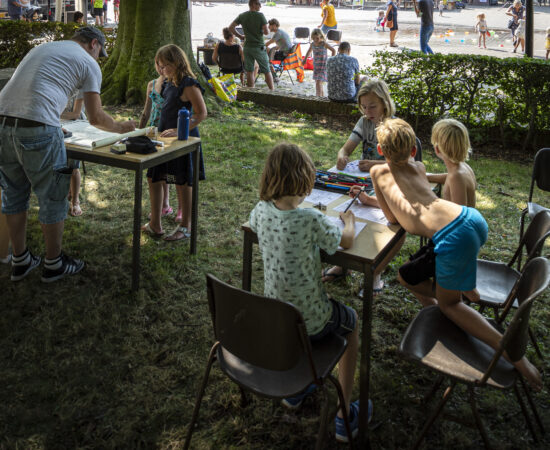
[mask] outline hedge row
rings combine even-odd
[[[440,118],[448,116],[458,119],[472,129],[498,129],[503,142],[521,142],[524,149],[531,150],[533,146],[540,145],[544,134],[550,127],[550,65],[548,61],[530,58],[499,58],[488,56],[454,54],[446,55],[441,54],[425,55],[416,51],[393,52],[377,51],[373,65],[363,72],[369,76],[384,79],[388,85],[400,116],[409,119],[416,127],[430,125]]]
[[[0,22],[0,69],[5,68],[15,68],[29,51],[34,47],[42,43],[47,42],[70,39],[79,25],[75,23],[63,23],[51,21],[47,22],[31,22],[4,20]],[[117,35],[104,31],[106,35],[106,49],[108,53],[114,44]],[[100,59],[100,66],[102,62]]]

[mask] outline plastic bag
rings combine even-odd
[[[215,47],[218,42],[218,39],[214,37],[212,32],[209,32],[206,37],[203,41],[204,45],[204,47]]]
[[[215,77],[211,78],[208,82],[213,88],[218,98],[224,101],[228,102],[235,101],[237,96],[237,86],[233,74],[226,74],[219,78]]]

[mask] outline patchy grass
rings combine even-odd
[[[168,243],[144,236],[142,240],[141,290],[130,295],[133,200],[133,175],[126,171],[87,163],[82,192],[83,217],[67,219],[63,245],[68,254],[83,258],[88,265],[82,274],[48,286],[40,283],[38,270],[22,283],[10,283],[8,270],[0,267],[0,402],[0,448],[181,448],[213,336],[207,305],[204,274],[210,272],[235,285],[240,285],[242,244],[240,227],[257,200],[257,183],[268,150],[281,139],[295,142],[309,151],[320,168],[331,166],[351,127],[339,132],[304,115],[272,113],[246,104],[227,107],[201,125],[208,179],[200,185],[199,247],[197,256],[189,257],[187,243]],[[397,285],[394,271],[418,245],[418,238],[408,238],[406,245],[384,274],[388,288],[375,300],[372,387],[375,410],[372,438],[374,448],[407,448],[423,422],[428,408],[420,403],[434,379],[434,374],[400,358],[397,349],[405,328],[419,308],[412,296]],[[239,407],[239,390],[214,368],[193,439],[193,448],[295,449],[313,447],[318,425],[319,398],[313,395],[299,412],[292,414],[273,402],[255,398],[244,410]],[[479,207],[491,227],[489,240],[480,253],[483,258],[508,261],[517,245],[520,211],[527,200],[531,161],[520,164],[474,156],[471,162],[479,181]],[[548,436],[537,445],[532,442],[513,394],[486,390],[479,405],[493,445],[503,448],[549,448]],[[483,444],[477,432],[450,422],[437,421],[425,442],[426,448],[478,448]],[[547,360],[536,365],[548,372],[550,353],[548,293],[533,312],[532,325]],[[348,282],[327,286],[331,294],[361,310],[361,303],[356,296],[361,280],[355,273]],[[29,219],[29,248],[39,254],[45,253],[37,218],[37,204],[33,201]],[[547,388],[535,397],[546,428],[550,428],[548,410],[550,395]],[[254,257],[253,290],[262,291],[261,260],[256,248]],[[425,158],[428,171],[440,170],[442,166],[425,144]],[[470,415],[465,403],[450,405],[459,414]],[[137,112],[117,109],[122,116]],[[171,218],[166,218],[163,225],[170,230]],[[149,209],[144,201],[144,223]],[[176,205],[174,189],[171,204]],[[337,446],[331,438],[328,447]],[[530,348],[529,358],[536,359]]]

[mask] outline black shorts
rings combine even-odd
[[[415,254],[410,257],[409,261],[399,268],[399,273],[404,281],[408,284],[414,286],[424,281],[431,279],[435,279],[435,259],[434,244],[430,239],[428,244],[420,248]]]
[[[95,16],[99,17],[102,17],[103,15],[103,8],[94,8],[94,18]]]
[[[331,317],[320,332],[309,336],[311,341],[316,341],[323,338],[330,333],[334,333],[342,336],[346,336],[354,330],[356,326],[356,314],[354,309],[343,304],[333,299],[330,299],[332,306],[332,313]]]
[[[276,50],[273,56],[273,60],[278,61],[282,61],[288,54],[288,52],[280,51],[282,50]]]

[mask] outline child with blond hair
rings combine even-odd
[[[475,26],[475,31],[479,33],[478,46],[479,47],[481,47],[481,42],[483,38],[483,45],[485,49],[486,47],[486,35],[488,32],[487,22],[486,22],[484,13],[482,13],[477,16],[477,22]]]
[[[304,63],[313,51],[313,79],[315,80],[316,88],[316,96],[324,96],[324,83],[327,82],[327,62],[328,54],[327,50],[330,51],[332,56],[336,55],[333,47],[327,43],[324,33],[319,29],[314,29],[311,34],[312,42],[303,59]]]
[[[436,197],[426,176],[424,165],[410,158],[416,154],[416,136],[410,125],[400,119],[388,119],[377,128],[378,149],[385,157],[387,164],[374,166],[370,173],[379,204],[387,219],[392,223],[398,223],[409,233],[433,239],[434,245],[436,282],[435,287],[435,296],[441,312],[463,330],[495,349],[499,348],[502,335],[478,312],[461,301],[462,292],[474,290],[476,283],[477,256],[480,248],[486,241],[488,228],[484,218],[476,209]],[[519,361],[511,361],[515,367],[527,380],[535,390],[542,390],[542,381],[540,372],[523,356]]]
[[[474,172],[466,162],[470,151],[470,143],[468,131],[462,123],[453,119],[444,119],[437,122],[432,129],[431,141],[437,157],[443,161],[447,169],[447,173],[437,174],[427,174],[428,182],[442,184],[443,186],[442,198],[451,202],[469,207],[476,207],[476,180]],[[435,277],[435,261],[434,244],[431,240],[416,253],[398,270],[398,281],[412,292],[424,306],[437,304],[435,297],[435,285],[433,281]],[[479,300],[479,293],[475,289],[464,293],[472,301]]]
[[[326,216],[315,208],[298,208],[303,200],[313,190],[316,171],[313,162],[308,154],[296,145],[283,143],[274,147],[269,154],[260,181],[260,200],[249,216],[251,229],[257,234],[264,264],[264,296],[290,302],[302,312],[310,340],[316,341],[331,333],[347,336],[348,346],[339,363],[338,376],[342,389],[349,420],[353,438],[358,433],[359,401],[351,402],[351,398],[358,351],[358,328],[356,312],[351,308],[328,297],[324,289],[319,275],[321,266],[320,249],[332,255],[340,245],[346,249],[352,246],[355,234],[355,218],[351,210],[339,215],[345,225],[343,231]],[[304,391],[296,396],[283,400],[283,405],[292,409],[298,408],[306,396],[313,392],[316,385],[312,384]],[[349,442],[343,419],[343,409],[339,408],[335,421],[337,441]],[[368,410],[369,420],[372,413],[372,404],[369,399],[369,405],[360,405]]]

